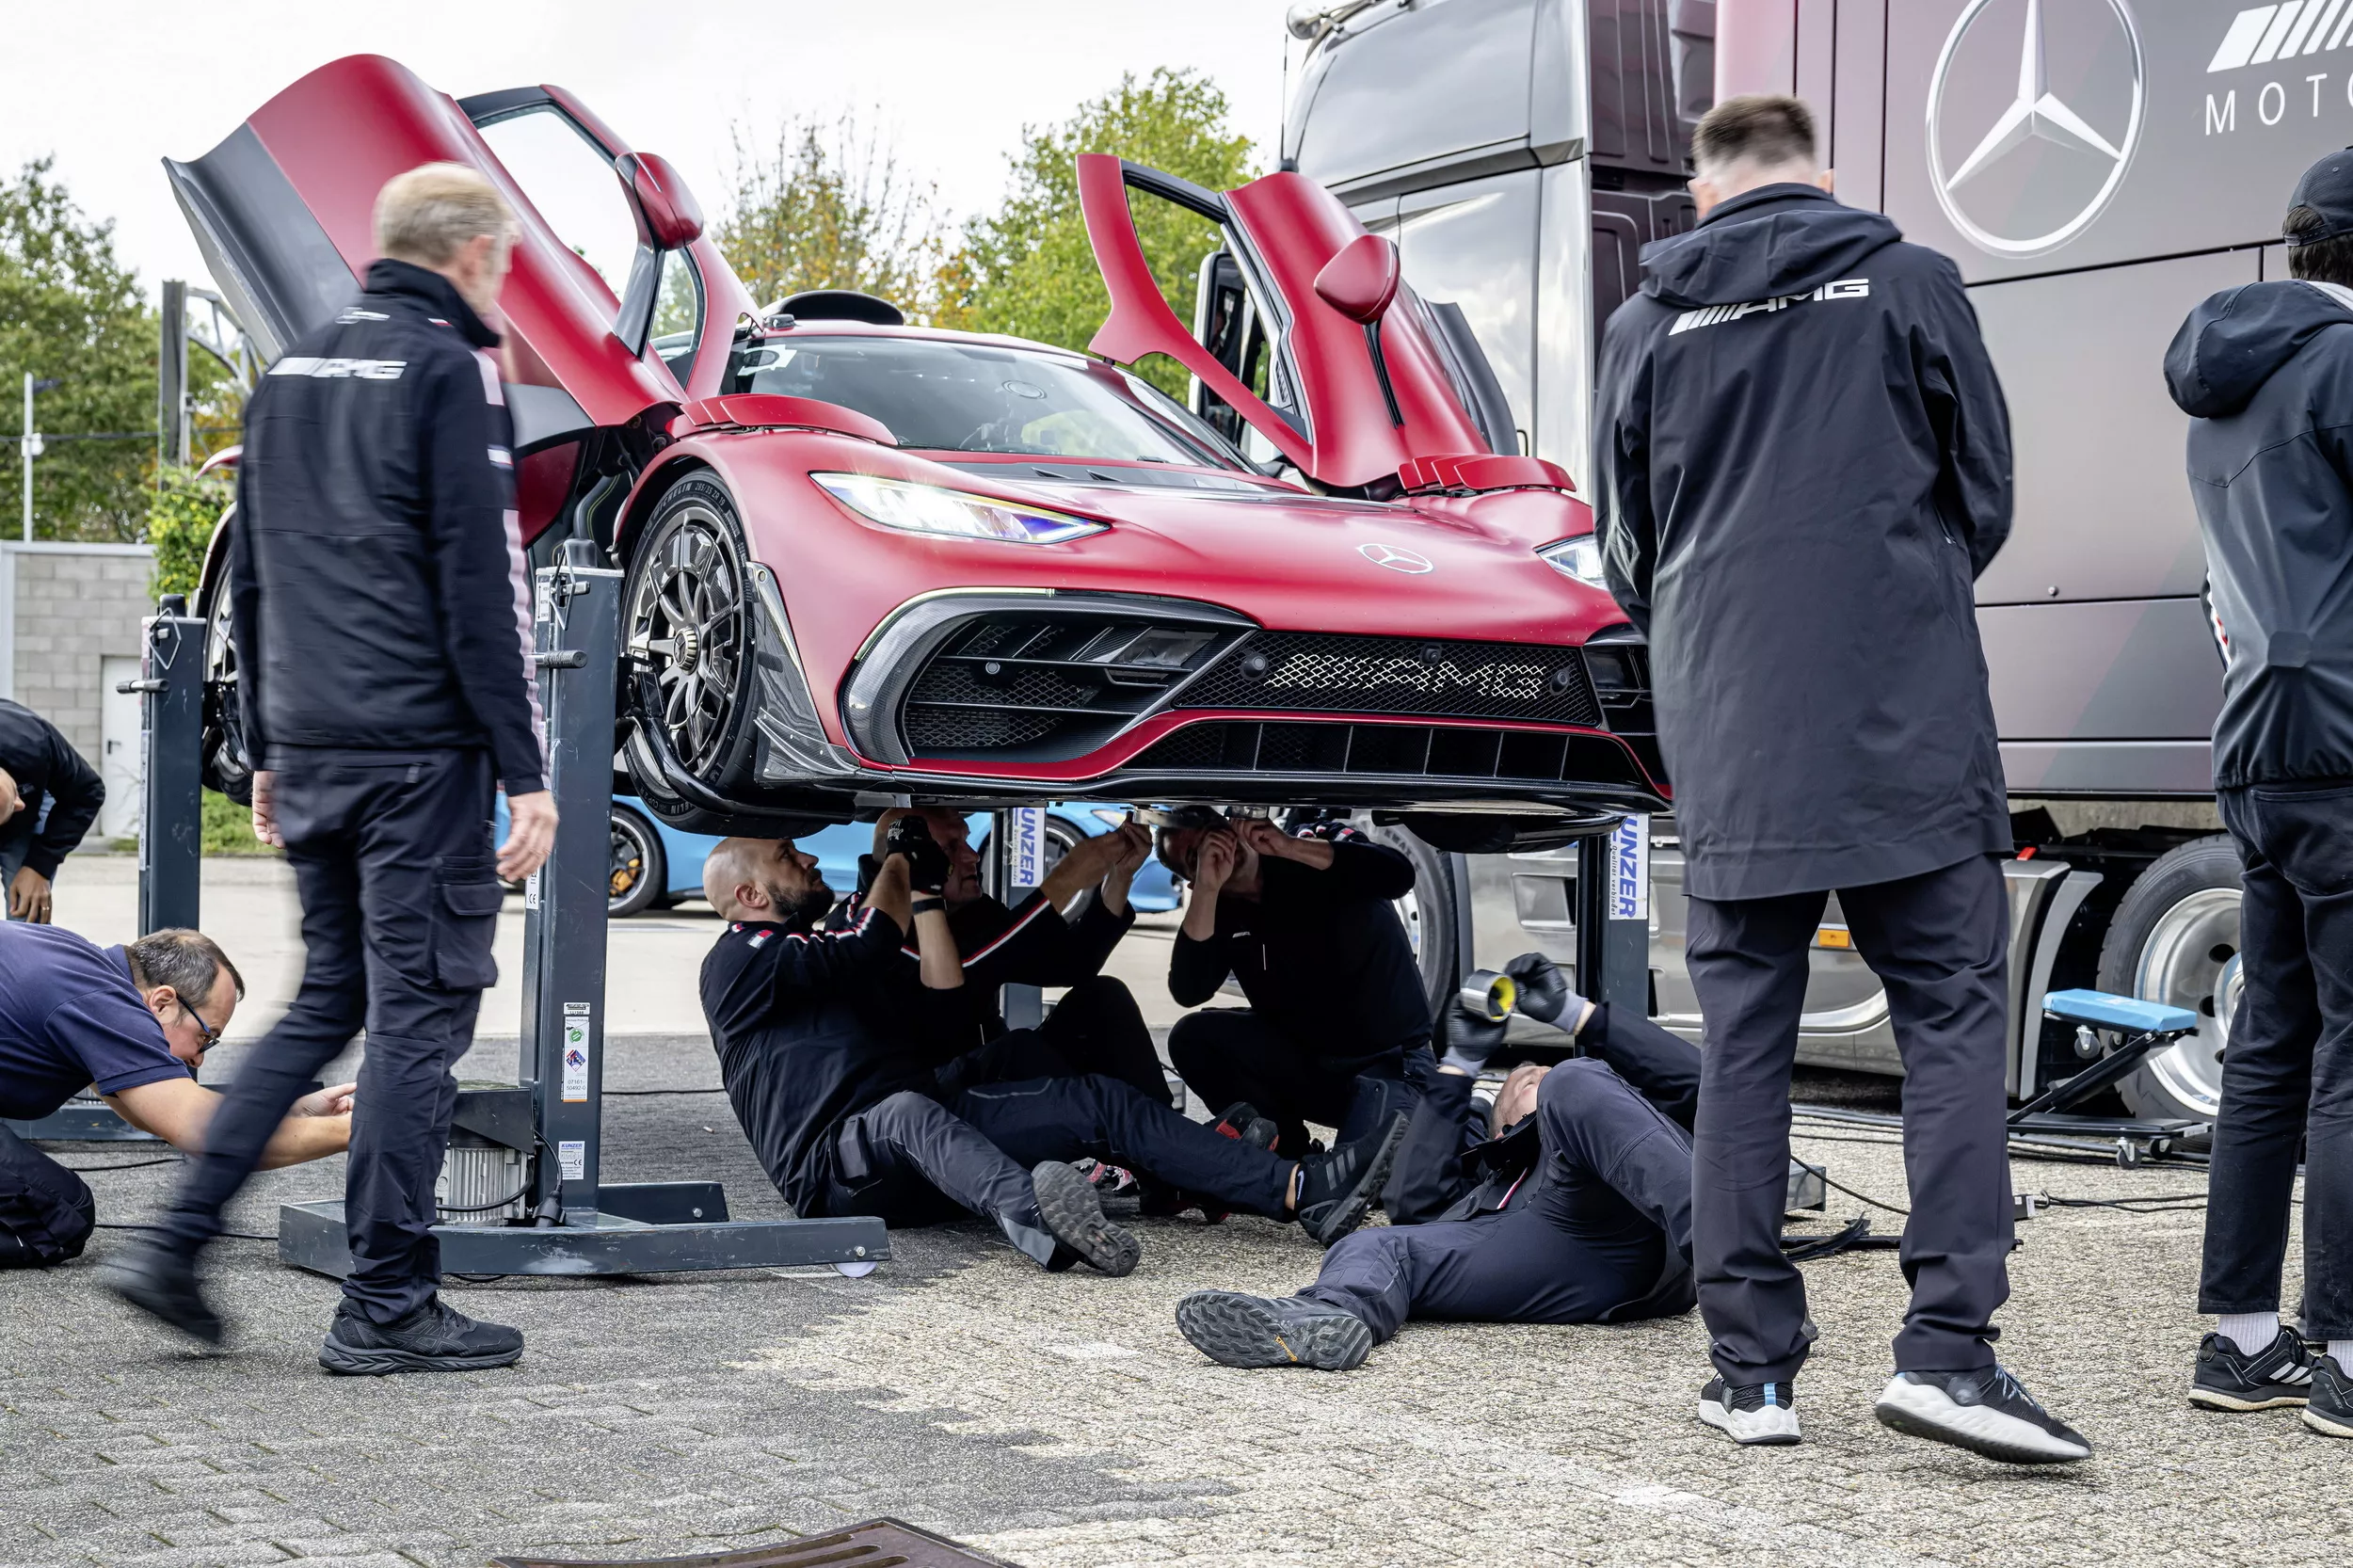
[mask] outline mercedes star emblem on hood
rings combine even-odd
[[[1970,242],[1996,256],[2028,257],[2053,250],[2075,237],[2099,216],[2122,182],[2143,127],[2145,67],[2138,31],[2124,0],[1970,0],[1952,27],[1938,57],[1928,98],[1927,152],[1932,189],[1946,216]],[[2055,53],[2066,68],[2060,88],[2051,82]]]
[[[1370,542],[1358,546],[1359,552],[1375,565],[1408,574],[1425,574],[1434,569],[1433,561],[1417,552],[1379,542]]]

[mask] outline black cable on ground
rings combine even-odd
[[[62,1169],[78,1173],[86,1173],[133,1169],[163,1164],[184,1163],[184,1157],[175,1154],[170,1156],[115,1163],[91,1165],[61,1165]]]
[[[2041,1196],[2043,1203],[2054,1208],[2111,1208],[2137,1213],[2191,1212],[2205,1208],[2208,1199],[2204,1193],[2179,1193],[2107,1199],[2066,1197],[2045,1193]]]
[[[150,1231],[159,1231],[162,1227],[148,1224],[96,1222],[95,1228]],[[216,1234],[223,1238],[276,1242],[280,1239],[274,1235],[229,1231],[222,1231]]]
[[[1900,1215],[1908,1216],[1911,1212],[1909,1208],[1885,1202],[1846,1186],[1830,1177],[1825,1174],[1822,1178],[1826,1185],[1871,1206]]]

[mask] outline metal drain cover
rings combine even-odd
[[[895,1519],[878,1518],[849,1526],[834,1532],[740,1551],[652,1559],[576,1560],[504,1556],[491,1560],[494,1568],[1016,1568],[1004,1560],[987,1556]]]

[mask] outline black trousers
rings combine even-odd
[[[1099,1074],[1125,1082],[1157,1104],[1173,1105],[1173,1099],[1147,1026],[1130,991],[1114,977],[1096,976],[1069,988],[1035,1029],[1012,1030],[950,1064],[939,1075],[942,1087],[952,1092],[974,1082]]]
[[[2225,791],[2218,797],[2223,820],[2240,847],[2245,865],[2241,952],[2245,984],[2223,1058],[2220,1105],[2213,1140],[2209,1202],[2199,1306],[2201,1313],[2252,1313],[2278,1309],[2299,1144],[2304,1146],[2304,1333],[2316,1340],[2353,1339],[2353,779],[2303,786],[2261,786]]]
[[[936,1099],[916,1092],[896,1093],[846,1121],[835,1136],[832,1171],[820,1210],[825,1215],[872,1215],[896,1225],[924,1224],[976,1214],[995,1220],[1014,1245],[1043,1263],[1052,1260],[1056,1243],[1039,1215],[1029,1172],[1038,1163],[1093,1157],[1263,1216],[1282,1218],[1292,1162],[1229,1139],[1106,1076],[1084,1076],[980,1083]]]
[[[1838,891],[1857,948],[1884,985],[1903,1065],[1904,1154],[1913,1205],[1898,1256],[1913,1295],[1894,1349],[1898,1370],[1970,1370],[1993,1362],[1992,1315],[2009,1296],[2006,1262],[2012,1237],[2006,1132],[2008,904],[2001,872],[1993,858],[1977,856],[1922,875]],[[1787,1173],[1790,1079],[1813,941],[1827,897],[1816,891],[1753,901],[1690,900],[1686,956],[1707,1028],[1695,1128],[1694,1231],[1698,1294],[1716,1368],[1734,1384],[1787,1381],[1805,1361],[1810,1336],[1802,1278],[1779,1247]]]
[[[1691,1158],[1685,1132],[1599,1061],[1581,1057],[1561,1063],[1547,1072],[1537,1095],[1544,1163],[1530,1196],[1518,1208],[1459,1220],[1357,1230],[1331,1249],[1316,1283],[1300,1293],[1362,1318],[1378,1342],[1387,1340],[1410,1319],[1550,1323],[1599,1322],[1643,1300],[1660,1281],[1670,1246],[1688,1253],[1690,1243]],[[1689,1309],[1689,1295],[1659,1301],[1642,1315],[1663,1315]]]
[[[277,813],[300,897],[307,965],[295,1003],[244,1062],[165,1223],[168,1236],[192,1250],[220,1231],[222,1208],[241,1187],[291,1104],[364,1025],[366,1032],[346,1173],[345,1208],[353,1271],[343,1286],[347,1299],[376,1322],[391,1322],[426,1303],[440,1277],[434,1195],[457,1089],[451,1068],[470,1047],[481,993],[497,979],[491,950],[504,893],[494,876],[491,840],[492,763],[485,751],[391,753],[304,748],[277,756]]]
[[[5,1126],[0,1126],[0,1269],[44,1268],[79,1256],[94,1228],[94,1198],[82,1178],[28,1144]]]
[[[1247,1101],[1278,1126],[1280,1150],[1294,1155],[1306,1151],[1308,1121],[1336,1128],[1341,1144],[1365,1137],[1395,1112],[1410,1112],[1418,1099],[1419,1085],[1434,1068],[1434,1059],[1426,1046],[1364,1068],[1333,1065],[1308,1044],[1289,1037],[1251,1010],[1222,1008],[1193,1012],[1178,1019],[1169,1036],[1169,1058],[1177,1073],[1213,1116],[1236,1101]]]

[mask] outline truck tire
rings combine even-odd
[[[667,891],[668,870],[663,842],[653,824],[634,811],[616,804],[611,808],[611,858],[609,872],[608,919],[624,919],[663,903]]]
[[[2100,989],[2186,1008],[2200,1015],[2199,1032],[2150,1059],[2117,1087],[2135,1115],[2213,1121],[2219,1104],[2221,1055],[2240,990],[2240,921],[2242,865],[2236,845],[2228,835],[2216,835],[2183,843],[2158,858],[2132,884],[2115,911],[2105,937],[2097,972]]]
[[[1406,927],[1434,1017],[1458,987],[1457,953],[1467,934],[1456,931],[1457,904],[1450,856],[1426,843],[1402,825],[1374,825],[1361,822],[1357,824],[1372,840],[1405,855],[1414,863],[1415,889],[1395,903],[1400,917]]]

